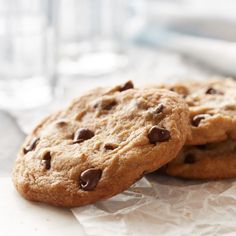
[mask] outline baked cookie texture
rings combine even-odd
[[[13,181],[17,190],[27,199],[46,203],[58,206],[73,207],[94,203],[99,200],[108,198],[126,189],[146,173],[152,172],[176,157],[185,142],[186,138],[190,131],[188,122],[189,118],[188,107],[182,98],[174,92],[160,89],[135,89],[130,81],[125,84],[108,90],[103,88],[92,90],[74,101],[65,109],[51,115],[44,119],[32,132],[26,139],[18,154],[13,173]]]
[[[223,141],[229,139],[236,140],[236,82],[232,79],[213,79],[215,80],[197,81],[188,81],[171,84],[156,85],[155,87],[162,88],[166,88],[176,92],[182,96],[188,104],[190,111],[190,119],[192,134],[186,141],[186,145],[196,145]]]
[[[236,178],[236,141],[228,140],[223,142],[203,145],[191,146],[185,146],[179,154],[176,159],[170,162],[162,169],[165,173],[169,175],[189,179],[206,179],[211,180],[231,178]]]

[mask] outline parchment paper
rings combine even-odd
[[[188,236],[200,236],[219,235],[230,236],[236,235],[236,182],[233,180],[222,181],[200,182],[186,181],[164,176],[158,176],[156,173],[142,179],[134,185],[128,190],[110,199],[96,203],[97,204],[72,209],[72,211],[88,235],[132,235],[136,236],[143,235]]]

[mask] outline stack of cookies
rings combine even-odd
[[[236,152],[236,123],[235,115],[236,107],[236,83],[232,80],[219,80],[203,82],[187,82],[182,84],[162,85],[157,85],[147,88],[134,88],[132,81],[110,89],[100,88],[90,91],[73,101],[68,107],[45,118],[38,125],[26,139],[19,152],[13,171],[13,181],[20,194],[29,200],[42,202],[58,206],[74,207],[93,203],[99,200],[108,198],[126,189],[147,173],[153,172],[161,168],[169,175],[192,179],[208,179],[227,178],[236,176],[236,165],[233,158]]]
[[[187,139],[185,145],[176,158],[165,166],[164,170],[168,175],[191,179],[223,179],[236,177],[236,82],[230,79],[214,80],[196,82],[191,82],[187,81],[182,83],[157,85],[158,88],[165,88],[176,92],[182,96],[188,105],[190,112],[191,135]]]

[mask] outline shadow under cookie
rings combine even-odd
[[[223,142],[192,146],[185,146],[176,158],[163,167],[162,166],[161,172],[166,174],[172,176],[188,179],[199,179],[214,180],[221,179],[236,178],[236,141],[229,139]]]

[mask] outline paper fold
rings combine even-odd
[[[152,174],[136,183],[128,190],[108,200],[99,202],[93,205],[72,209],[73,213],[82,226],[85,232],[89,235],[136,235],[163,235],[168,236],[179,235],[183,236],[224,235],[232,235],[236,230],[235,218],[236,216],[236,185],[233,180],[221,181],[201,182],[185,181],[167,177],[159,176],[156,174]]]

